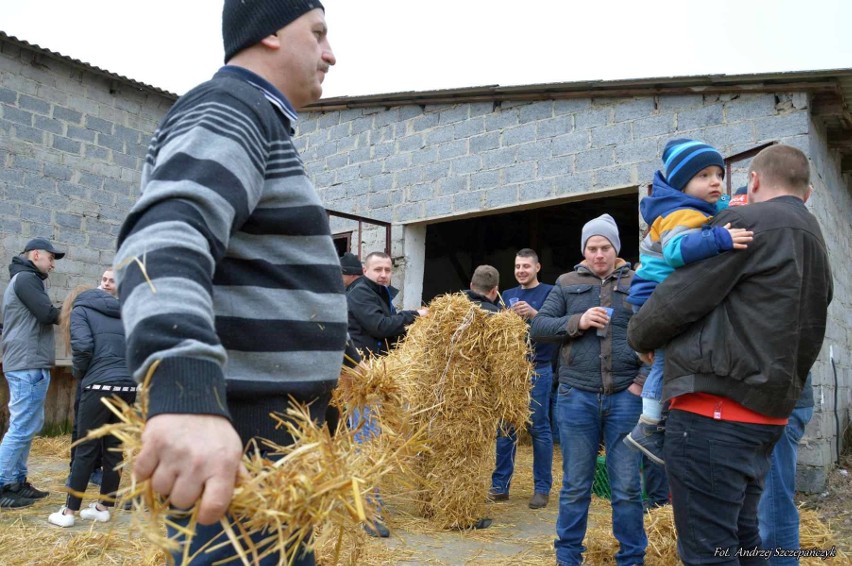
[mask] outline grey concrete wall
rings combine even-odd
[[[0,39],[0,256],[4,262],[0,274],[0,293],[9,281],[7,266],[11,257],[21,251],[28,240],[36,236],[46,236],[67,252],[47,281],[52,300],[59,302],[76,284],[95,284],[103,267],[112,264],[119,227],[139,193],[140,172],[148,141],[159,120],[173,102],[170,98],[114,82],[72,64],[37,55]]]
[[[584,99],[495,104],[485,103],[359,109],[303,115],[298,127],[297,144],[327,207],[399,223],[426,223],[439,219],[492,212],[500,209],[560,202],[650,182],[666,141],[677,136],[699,138],[718,147],[727,156],[769,141],[789,141],[808,134],[807,96],[794,93]],[[734,187],[746,182],[743,166],[734,169]],[[394,231],[394,255],[402,254],[402,233]],[[405,302],[418,303],[419,297],[403,297]]]
[[[28,239],[37,235],[49,237],[68,253],[49,279],[51,297],[61,299],[67,290],[79,283],[94,282],[102,267],[112,262],[119,225],[138,196],[141,166],[149,139],[161,117],[173,102],[170,98],[117,83],[73,65],[41,56],[35,59],[35,52],[2,41],[0,49],[0,165],[0,256],[6,260],[21,250]],[[8,282],[8,272],[4,268],[0,277],[1,288]]]
[[[767,141],[784,140],[809,133],[806,96],[780,93],[778,103],[772,94],[586,99],[495,104],[488,103],[360,109],[303,116],[297,135],[300,149],[327,206],[399,223],[419,222],[587,194],[649,181],[658,164],[662,146],[674,136],[697,137],[717,146],[725,154],[733,154]]]
[[[815,396],[815,413],[806,430],[806,435],[800,447],[798,485],[801,490],[813,492],[822,491],[831,462],[836,462],[838,445],[849,426],[852,406],[852,361],[850,354],[852,348],[852,275],[848,258],[852,257],[852,187],[841,175],[837,156],[828,151],[825,132],[822,126],[812,121],[809,125],[810,136],[801,140],[800,148],[808,152],[812,163],[814,193],[807,206],[819,220],[831,259],[834,278],[834,298],[830,307],[825,341],[819,357],[812,370]],[[833,353],[834,365],[829,355]]]

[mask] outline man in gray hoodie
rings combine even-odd
[[[0,508],[18,508],[32,505],[36,499],[46,497],[49,493],[36,489],[27,479],[27,461],[33,437],[40,431],[44,423],[44,403],[50,380],[50,369],[55,363],[55,349],[53,325],[58,323],[60,309],[52,305],[43,283],[55,266],[55,260],[63,258],[65,254],[56,249],[47,238],[34,238],[28,242],[21,255],[13,257],[9,267],[10,280],[3,297],[3,371],[9,387],[9,427],[0,444]]]

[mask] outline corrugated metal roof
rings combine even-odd
[[[17,45],[22,48],[38,52],[48,57],[68,63],[75,66],[82,67],[91,72],[113,80],[116,80],[139,89],[151,91],[158,94],[175,99],[177,99],[178,95],[160,88],[138,81],[129,78],[109,71],[80,60],[72,58],[31,43],[0,31],[0,40],[4,40]]]

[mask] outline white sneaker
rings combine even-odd
[[[74,526],[75,522],[75,518],[73,514],[65,514],[66,507],[64,506],[57,512],[53,513],[49,515],[48,520],[49,523],[57,526],[65,528]]]
[[[80,518],[87,520],[93,520],[99,522],[106,522],[110,521],[110,513],[108,509],[101,511],[97,509],[97,503],[91,503],[88,507],[80,511]]]

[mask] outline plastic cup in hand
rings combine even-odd
[[[519,298],[515,297],[511,297],[508,301],[509,307],[512,308],[519,300]]]
[[[610,319],[607,323],[603,328],[597,328],[597,336],[602,337],[606,337],[611,320],[614,310],[613,308],[603,307],[607,314]]]

